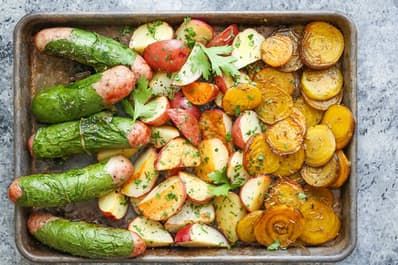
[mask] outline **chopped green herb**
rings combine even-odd
[[[303,192],[299,192],[297,195],[300,200],[306,200],[307,199],[307,195]]]
[[[227,132],[225,138],[225,139],[227,142],[231,142],[232,141],[232,137],[230,132]]]
[[[156,39],[156,28],[164,23],[161,21],[153,21],[155,22],[148,23],[147,26],[148,31],[151,36],[155,39]]]
[[[275,240],[272,244],[267,247],[267,250],[271,251],[275,251],[279,249],[280,247],[280,242],[279,240]]]

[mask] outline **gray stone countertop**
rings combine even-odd
[[[224,0],[220,1],[204,0],[173,1],[161,0],[136,1],[132,0],[101,0],[97,1],[81,0],[70,1],[52,0],[0,0],[0,157],[0,264],[31,264],[19,255],[14,242],[13,206],[7,199],[6,189],[13,177],[13,114],[11,81],[12,77],[12,34],[14,26],[23,15],[35,11],[128,11],[187,10],[336,10],[344,13],[351,17],[358,27],[358,122],[357,126],[358,144],[358,243],[353,253],[339,264],[398,264],[398,211],[396,207],[398,203],[398,71],[398,0],[349,1],[307,0],[296,1],[254,0]]]

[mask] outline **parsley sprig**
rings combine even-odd
[[[239,187],[239,185],[230,183],[226,175],[226,169],[225,167],[221,170],[217,170],[210,173],[208,175],[212,182],[218,186],[211,185],[209,189],[211,194],[215,196],[227,196],[229,191],[235,189]]]

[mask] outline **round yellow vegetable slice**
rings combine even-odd
[[[307,25],[304,30],[303,38],[301,44],[301,56],[304,64],[311,68],[316,69],[324,69],[329,67],[333,65],[338,61],[342,54],[344,49],[344,40],[343,35],[340,30],[328,23],[324,22],[312,22]]]
[[[304,218],[304,226],[302,234],[300,235],[300,239],[305,243],[309,245],[319,245],[327,242],[337,237],[340,230],[341,224],[340,220],[331,207],[317,200],[313,199],[309,199],[301,206],[300,210]]]
[[[305,162],[310,166],[315,167],[319,167],[327,163],[332,157],[336,149],[336,144],[334,136],[331,130],[325,125],[315,125],[317,126],[310,127],[307,132],[304,142],[304,146],[305,150],[306,158]]]
[[[302,90],[309,98],[320,101],[329,99],[339,94],[342,89],[343,83],[343,76],[339,68],[333,66],[324,70],[312,70],[308,69],[303,72],[301,79],[301,84]]]
[[[333,207],[334,203],[334,196],[332,191],[327,188],[323,187],[315,187],[308,185],[304,185],[303,189],[305,194],[307,198],[307,200],[311,199],[315,199],[321,202],[330,207]]]
[[[259,243],[263,245],[268,246],[275,242],[275,241],[279,241],[281,247],[283,248],[287,247],[296,241],[296,240],[302,233],[304,225],[304,219],[300,211],[288,206],[284,205],[279,205],[265,211],[263,215],[256,225],[254,231],[256,239]]]
[[[238,116],[242,112],[246,110],[254,109],[262,102],[262,98],[260,90],[258,87],[251,84],[246,83],[242,83],[228,89],[223,98],[222,102],[222,106],[226,113],[232,115]]]
[[[299,209],[305,197],[303,190],[300,185],[296,183],[291,181],[284,180],[279,182],[272,186],[268,196],[265,201],[265,207],[267,210],[279,205],[287,205],[287,206]]]
[[[261,52],[262,60],[267,64],[273,67],[277,67],[281,66],[285,64],[289,61],[293,54],[293,42],[291,38],[287,36],[280,34],[274,34],[269,37],[262,43],[261,48]]]
[[[337,154],[339,167],[339,171],[337,179],[328,187],[333,188],[340,188],[347,180],[350,174],[351,167],[351,163],[350,162],[347,158],[343,151],[339,150],[336,154]]]
[[[336,141],[336,148],[341,149],[345,147],[350,141],[352,137],[354,131],[355,123],[352,112],[346,107],[342,105],[333,105],[326,111],[321,123],[327,125],[332,131],[335,137]]]
[[[291,96],[285,92],[280,89],[274,88],[268,88],[262,92],[263,99],[260,105],[255,109],[260,119],[267,124],[271,125],[277,122],[290,116],[293,106],[293,101]]]
[[[301,171],[301,175],[306,182],[310,185],[316,187],[324,187],[328,186],[336,181],[338,177],[339,172],[339,168],[337,156],[336,154],[332,159],[323,166],[319,167],[312,167],[308,165],[304,166]]]
[[[279,68],[280,71],[287,72],[293,72],[299,70],[303,65],[303,64],[300,57],[300,41],[302,37],[303,32],[303,28],[299,29],[298,27],[294,27],[290,28],[284,28],[277,31],[279,33],[286,36],[290,37],[292,41],[293,45],[293,53],[291,57],[287,63],[280,67]]]
[[[278,122],[267,129],[265,133],[266,140],[272,149],[273,152],[279,155],[285,155],[294,153],[298,151],[302,146],[303,140],[304,140],[302,127],[294,120],[292,118],[288,118]]]
[[[273,174],[280,177],[287,177],[292,175],[299,171],[302,167],[304,163],[305,159],[305,152],[303,148],[300,149],[300,150],[295,153],[287,155],[281,156],[280,159],[280,165],[277,171],[276,170]]]
[[[295,107],[293,107],[292,112],[290,116],[290,118],[292,118],[302,129],[302,134],[305,135],[307,127],[306,123],[306,119],[302,111]]]
[[[277,88],[282,90],[291,96],[297,86],[297,82],[296,77],[293,73],[288,73],[282,72],[270,67],[267,67],[256,73],[253,81],[259,83],[259,87],[262,92],[269,88]]]
[[[256,134],[249,138],[244,149],[243,160],[243,165],[248,173],[252,176],[256,176],[262,174],[266,174],[275,172],[279,167],[279,156],[273,153],[271,149],[265,140],[264,134]]]
[[[294,103],[294,107],[301,111],[305,118],[306,124],[306,128],[308,128],[318,124],[322,121],[323,111],[314,108],[307,104],[302,97],[298,97]]]
[[[343,98],[343,92],[342,90],[339,94],[332,98],[324,101],[320,101],[311,99],[304,93],[302,93],[302,97],[303,97],[307,104],[314,108],[319,110],[324,111],[331,107],[331,106],[336,104],[340,104]]]
[[[263,211],[259,210],[258,210],[248,214],[239,221],[237,225],[237,234],[239,239],[244,242],[248,243],[252,243],[256,242],[256,238],[254,232],[254,228],[257,223],[263,214]]]

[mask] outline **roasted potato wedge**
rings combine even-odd
[[[340,230],[341,223],[338,217],[334,212],[332,208],[317,200],[313,199],[309,199],[301,206],[300,211],[304,217],[305,223],[302,232],[299,239],[309,245],[319,245],[327,242],[337,237]]]
[[[294,153],[301,149],[304,139],[304,135],[303,128],[296,121],[291,118],[287,118],[276,123],[268,128],[265,133],[265,138],[274,153],[281,155],[293,154]]]
[[[290,95],[292,95],[295,90],[297,86],[297,82],[296,77],[294,73],[290,73],[282,72],[276,69],[270,67],[266,67],[260,71],[255,74],[253,81],[259,83],[259,87],[263,92],[269,88],[276,88],[280,89]]]
[[[316,69],[324,69],[329,67],[333,65],[338,61],[342,54],[344,49],[344,39],[342,34],[339,29],[326,22],[313,22],[306,25],[304,32],[303,38],[301,44],[301,57],[304,64],[311,68]]]
[[[340,150],[336,152],[338,160],[339,167],[339,171],[337,179],[330,185],[328,186],[331,188],[340,188],[347,180],[350,174],[351,166],[351,164],[342,150]]]
[[[305,150],[306,158],[305,162],[310,166],[315,167],[319,167],[326,164],[332,157],[336,149],[336,142],[333,134],[331,130],[325,125],[315,125],[317,126],[310,127],[307,132],[304,142],[304,146]]]
[[[169,232],[164,229],[163,225],[159,222],[151,220],[142,216],[137,216],[134,220],[130,222],[128,226],[128,230],[137,233],[145,242],[147,247],[160,247],[169,246],[175,242]]]
[[[214,84],[206,82],[194,82],[190,84],[182,87],[182,91],[184,95],[192,104],[197,105],[203,105],[208,103],[215,99],[218,94],[219,90],[217,86]]]
[[[304,185],[303,189],[307,200],[314,199],[321,202],[330,207],[333,207],[334,203],[334,196],[332,191],[327,188],[323,187],[314,187],[310,185]]]
[[[258,87],[251,84],[238,84],[238,85],[227,90],[224,95],[222,104],[224,111],[228,114],[238,116],[242,111],[249,110],[256,108],[262,101],[262,97],[260,89]]]
[[[239,150],[232,154],[232,155],[229,160],[226,173],[229,180],[231,184],[235,186],[239,186],[239,187],[245,184],[250,177],[250,176],[247,172],[243,166],[243,152]]]
[[[234,63],[237,68],[240,69],[244,67],[261,59],[261,46],[264,40],[263,36],[255,30],[251,28],[247,28],[238,34],[235,38],[232,44],[233,49],[232,52],[232,56],[238,59]]]
[[[303,92],[311,99],[320,101],[327,100],[335,96],[341,92],[343,85],[343,77],[342,73],[338,67],[333,66],[324,70],[314,70],[308,69],[304,70],[301,79],[301,87]]]
[[[180,134],[178,130],[174,127],[165,125],[166,126],[152,127],[151,128],[151,142],[154,146],[156,148],[160,148],[167,144],[170,140],[174,139],[180,136]]]
[[[261,125],[256,113],[254,111],[248,110],[250,111],[244,111],[234,122],[232,128],[232,137],[234,144],[238,147],[242,149],[244,149],[245,145],[251,136],[262,132]]]
[[[294,108],[298,109],[303,114],[305,118],[306,128],[308,128],[318,124],[322,121],[323,111],[314,108],[307,104],[302,97],[300,97],[295,100],[294,104]],[[294,109],[292,114],[293,116],[294,114]]]
[[[209,184],[195,176],[191,174],[184,172],[179,172],[179,176],[183,182],[185,186],[188,198],[192,200],[192,201],[196,203],[201,204],[205,203],[212,199],[213,197],[209,190]]]
[[[296,183],[291,181],[284,180],[279,182],[272,186],[265,201],[265,207],[267,210],[279,205],[285,205],[299,210],[300,206],[305,199],[305,195],[303,194],[303,190],[300,185]]]
[[[261,133],[252,136],[246,144],[243,155],[243,165],[248,173],[253,176],[272,173],[276,171],[279,167],[280,162],[279,160],[279,156],[273,153],[271,149],[267,143],[265,139],[265,135]]]
[[[292,154],[286,155],[281,156],[279,160],[280,160],[280,165],[278,169],[273,174],[280,177],[287,177],[299,172],[303,165],[305,160],[305,152],[303,147],[296,152]]]
[[[263,61],[267,64],[273,67],[279,67],[287,63],[291,58],[293,54],[294,45],[293,41],[290,37],[277,33],[272,35],[265,39],[261,46],[261,56]]]
[[[306,182],[310,185],[316,187],[326,187],[330,185],[336,181],[339,175],[338,176],[339,171],[339,167],[337,155],[334,155],[325,165],[318,167],[312,167],[306,164],[301,170],[301,175]]]
[[[263,91],[262,92],[263,97],[260,105],[256,108],[256,112],[261,120],[267,124],[271,125],[277,122],[290,116],[292,112],[293,105],[293,101],[291,96],[280,89],[274,88],[270,88]]]
[[[236,228],[239,221],[246,215],[246,211],[238,195],[230,191],[226,197],[219,196],[214,199],[214,203],[216,211],[216,222],[218,227],[226,237],[230,243],[234,244],[238,239]]]
[[[198,177],[203,180],[210,183],[213,181],[209,178],[209,174],[215,171],[222,171],[226,169],[229,158],[229,154],[227,148],[220,139],[216,138],[208,139],[202,141],[199,146],[199,150],[201,162],[200,165],[195,168],[195,172]]]
[[[255,211],[248,214],[239,221],[237,227],[237,234],[239,239],[244,242],[249,243],[254,243],[256,242],[256,238],[254,232],[254,228],[257,223],[263,214],[263,211],[259,210]]]
[[[165,96],[170,98],[174,98],[173,97],[178,89],[177,87],[172,85],[172,74],[164,72],[156,72],[153,76],[149,83],[149,87],[154,95],[157,96]]]
[[[302,96],[306,103],[312,107],[319,110],[324,111],[331,107],[331,106],[336,104],[340,104],[343,98],[343,91],[340,92],[340,93],[333,97],[327,100],[322,101],[314,100],[310,98],[304,93],[302,93]]]
[[[103,215],[106,218],[114,221],[122,219],[126,214],[128,209],[128,202],[127,198],[123,194],[118,191],[113,191],[99,198],[98,199],[98,207]]]
[[[201,140],[201,136],[199,127],[199,123],[195,116],[189,111],[181,108],[172,108],[167,110],[167,112],[171,120],[175,125],[181,132],[193,145],[198,146]]]
[[[350,141],[352,137],[354,132],[355,122],[351,110],[344,106],[340,105],[333,105],[326,111],[323,118],[321,123],[327,125],[332,131],[335,137],[336,141],[336,149],[343,149]]]
[[[214,228],[205,224],[189,224],[179,230],[176,235],[175,238],[176,245],[184,247],[209,248],[230,248],[230,246],[224,235]]]
[[[266,194],[269,188],[272,181],[270,177],[266,175],[262,175],[257,177],[249,179],[242,187],[240,191],[240,197],[243,204],[248,211],[251,212],[258,210],[262,207],[264,200]]]
[[[263,245],[268,246],[272,244],[276,241],[279,242],[281,247],[284,248],[295,242],[298,237],[302,234],[304,226],[304,219],[302,215],[299,210],[293,208],[285,205],[279,205],[267,210],[266,210],[260,219],[255,226],[254,231],[256,239],[259,243]]]

